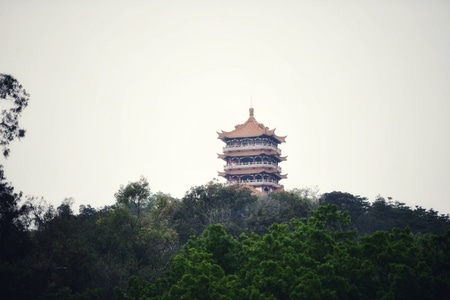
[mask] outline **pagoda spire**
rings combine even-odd
[[[254,108],[252,107],[250,107],[249,112],[250,117],[253,117],[254,115]]]

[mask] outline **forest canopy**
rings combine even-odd
[[[118,188],[115,204],[97,209],[90,206],[81,206],[78,213],[74,213],[71,199],[66,199],[57,208],[33,198],[23,200],[3,178],[1,183],[0,232],[0,293],[4,299],[270,299],[362,299],[410,299],[413,295],[423,299],[436,299],[450,291],[450,217],[419,207],[412,209],[405,205],[380,198],[371,203],[366,199],[346,193],[336,192],[324,194],[317,198],[308,198],[302,190],[287,191],[265,195],[254,195],[243,186],[228,186],[215,182],[191,188],[181,200],[164,193],[152,193],[145,178]]]

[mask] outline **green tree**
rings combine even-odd
[[[145,211],[149,209],[153,203],[152,200],[151,193],[147,179],[142,176],[139,181],[135,182],[130,182],[125,186],[121,186],[119,190],[115,195],[116,200],[119,205],[122,205],[128,209],[132,214],[136,216],[139,221],[142,217]]]
[[[224,226],[217,224],[209,225],[199,237],[191,237],[175,257],[167,276],[151,283],[132,277],[125,289],[119,290],[120,299],[177,299],[181,298],[208,299],[412,299],[442,299],[450,292],[449,243],[450,231],[442,235],[415,236],[408,229],[395,229],[390,232],[380,231],[360,237],[351,227],[348,213],[337,210],[336,205],[330,204],[313,210],[308,218],[292,219],[289,223],[273,224],[265,235],[243,234],[238,240],[226,232]]]
[[[7,183],[4,175],[3,168],[0,164],[0,261],[9,261],[21,257],[26,254],[28,242],[29,244],[26,228],[23,222],[23,218],[31,208],[27,205],[19,205],[22,195],[21,193],[15,193],[13,187]]]
[[[366,224],[365,220],[367,216],[367,212],[370,206],[370,204],[366,198],[352,195],[352,194],[334,191],[334,192],[324,194],[320,197],[319,202],[320,205],[325,205],[332,204],[336,205],[338,209],[342,211],[346,211],[349,215],[351,220],[351,226],[354,228],[358,228],[358,230],[362,232],[366,232],[366,226],[371,224]]]
[[[207,227],[200,237],[191,237],[187,243],[183,246],[172,262],[170,270],[165,278],[154,283],[145,282],[135,277],[130,278],[125,289],[117,289],[117,294],[120,299],[151,299],[155,298],[164,299],[243,299],[242,295],[240,291],[239,283],[236,276],[231,274],[236,272],[240,266],[239,261],[239,243],[230,235],[226,233],[222,225],[218,224],[214,224]]]
[[[29,95],[18,81],[13,76],[5,74],[0,74],[0,145],[3,149],[3,154],[5,158],[10,154],[9,144],[16,138],[22,138],[25,134],[25,130],[19,126],[19,118],[24,108],[28,105]]]
[[[27,215],[30,209],[30,205],[19,205],[21,198],[21,193],[15,193],[13,187],[5,181],[2,165],[0,165],[0,295],[6,299],[22,299],[18,295],[17,291],[26,292],[27,280],[31,277],[25,259],[30,252],[31,242],[26,227],[23,221],[23,217]]]
[[[442,234],[431,234],[423,235],[418,237],[419,257],[424,259],[417,263],[417,266],[423,279],[431,280],[431,283],[425,291],[428,291],[427,295],[431,299],[445,299],[450,293],[450,230],[448,230]],[[418,288],[422,290],[423,284],[421,284]]]
[[[250,212],[249,211],[250,206],[256,199],[249,190],[243,187],[230,185],[231,186],[225,186],[219,183],[211,182],[206,185],[194,187],[183,197],[180,204],[177,208],[174,218],[174,225],[179,235],[181,244],[186,242],[191,235],[199,236],[206,227],[211,224],[223,224],[228,231],[237,236],[244,231],[247,225],[246,222]]]
[[[449,215],[438,214],[438,212],[431,209],[429,211],[417,206],[413,209],[398,201],[394,201],[390,198],[386,199],[380,196],[378,196],[372,204],[368,208],[363,218],[359,219],[356,225],[358,229],[361,233],[372,233],[378,230],[390,231],[395,228],[409,228],[413,233],[418,234],[434,233],[441,234],[450,228],[450,219]]]
[[[46,299],[69,298],[89,293],[92,298],[99,293],[97,283],[99,279],[96,266],[99,258],[88,239],[89,231],[85,230],[89,228],[85,225],[86,221],[74,215],[71,206],[74,200],[66,199],[56,210],[49,206],[44,218],[37,222],[38,226],[33,233],[31,253],[27,259],[28,268],[32,273],[32,278],[27,283],[29,292]]]
[[[435,299],[430,267],[423,259],[420,253],[416,237],[407,229],[395,229],[390,232],[382,231],[378,231],[373,234],[365,236],[360,240],[360,256],[364,261],[364,266],[360,270],[360,288],[369,299]]]
[[[178,236],[176,232],[171,226],[171,220],[176,201],[169,196],[161,193],[155,195],[151,194],[146,181],[142,180],[143,184],[126,186],[132,188],[131,195],[135,195],[134,191],[141,191],[144,186],[144,192],[138,192],[140,196],[145,195],[139,200],[133,196],[131,202],[120,202],[115,206],[99,212],[93,232],[94,245],[101,258],[99,262],[99,272],[103,282],[108,283],[102,288],[112,293],[112,286],[122,286],[130,276],[138,276],[143,279],[152,281],[164,275],[174,255],[179,249]],[[136,206],[139,201],[141,207],[138,220]],[[126,192],[130,190],[126,188],[122,189]],[[132,202],[132,206],[124,204]]]
[[[10,297],[15,290],[23,290],[24,282],[27,276],[26,267],[23,261],[24,257],[29,253],[30,240],[27,231],[26,218],[31,208],[28,204],[20,205],[22,194],[14,192],[14,188],[5,180],[3,167],[0,163],[0,294],[4,297]],[[25,134],[25,130],[19,127],[19,118],[23,110],[28,104],[29,96],[16,79],[10,75],[0,74],[0,145],[4,157],[7,158],[10,153],[9,145],[16,138],[22,138]]]
[[[265,234],[272,223],[288,223],[291,219],[296,218],[306,217],[314,204],[312,199],[306,197],[310,195],[309,190],[301,190],[295,189],[291,191],[276,192],[266,195],[262,195],[258,196],[257,201],[250,208],[251,213],[247,221],[247,232],[254,232],[260,234]]]
[[[340,260],[350,261],[350,255],[347,251],[347,247],[355,242],[356,232],[348,230],[349,219],[344,213],[337,211],[336,206],[331,205],[320,207],[312,212],[309,218],[294,219],[288,224],[273,224],[269,229],[268,233],[260,237],[254,234],[243,238],[243,256],[248,260],[243,265],[240,277],[246,279],[244,285],[253,287],[267,297],[273,297],[277,299],[295,299],[299,297],[317,299],[349,298],[351,287],[342,284],[345,280],[345,272],[342,268],[343,264],[335,263]]]

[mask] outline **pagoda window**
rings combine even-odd
[[[255,145],[261,145],[261,138],[255,138],[254,141]]]
[[[241,177],[241,180],[244,182],[252,182],[254,180],[254,176],[252,175],[245,175]]]
[[[261,164],[262,162],[262,157],[261,156],[257,156],[254,160],[255,163],[257,164]]]
[[[242,146],[244,147],[248,146],[249,142],[248,144],[248,139],[243,139],[242,142]]]
[[[251,157],[245,157],[241,159],[241,163],[245,165],[252,164],[253,160]]]

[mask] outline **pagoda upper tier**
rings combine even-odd
[[[270,130],[269,128],[264,126],[264,124],[258,122],[254,117],[254,109],[250,107],[250,115],[247,121],[243,124],[236,125],[234,130],[228,132],[224,131],[218,132],[218,138],[224,141],[228,139],[250,137],[260,137],[265,136],[272,137],[281,143],[285,141],[286,136],[279,136],[275,134],[275,129]]]

